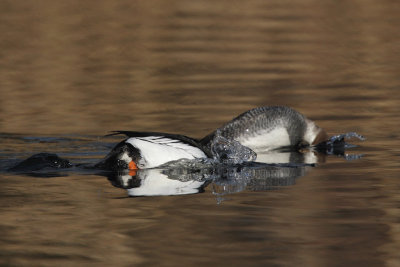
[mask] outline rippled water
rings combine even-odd
[[[126,189],[115,187],[107,177],[90,173],[72,171],[46,178],[0,172],[0,263],[4,265],[50,266],[59,265],[227,265],[297,265],[312,266],[341,265],[400,266],[399,128],[400,76],[399,6],[396,1],[201,1],[106,1],[86,2],[78,1],[58,2],[41,0],[37,1],[2,1],[0,6],[0,166],[2,170],[36,153],[43,152],[55,153],[76,163],[94,163],[101,159],[121,138],[102,136],[113,130],[161,131],[201,138],[245,110],[258,106],[271,105],[291,106],[315,121],[331,135],[354,131],[368,138],[348,153],[365,154],[361,159],[348,161],[341,157],[329,156],[315,167],[308,168],[301,177],[282,183],[277,182],[260,187],[251,182],[240,186],[215,182],[205,185],[203,193],[177,196],[145,197],[129,197]]]

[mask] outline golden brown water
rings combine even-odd
[[[400,266],[399,128],[400,82],[400,5],[395,1],[188,1],[44,1],[1,1],[0,6],[0,158],[3,162],[17,160],[42,151],[56,153],[77,162],[101,158],[118,139],[96,138],[114,130],[142,130],[178,133],[200,138],[245,110],[262,105],[285,105],[293,107],[315,121],[330,134],[357,131],[368,138],[356,152],[365,154],[362,159],[348,162],[341,158],[332,157],[297,180],[295,185],[267,191],[246,190],[229,196],[219,205],[210,185],[200,194],[181,196],[128,198],[126,191],[112,186],[104,177],[93,175],[73,175],[48,179],[0,173],[0,264],[15,266],[74,266],[78,265],[123,266],[141,265],[184,266],[190,265],[235,266],[251,265],[298,266]]]

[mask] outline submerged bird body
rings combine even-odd
[[[248,147],[256,152],[263,152],[281,148],[289,148],[297,149],[305,145],[315,145],[327,140],[327,136],[325,132],[304,116],[298,112],[288,107],[278,106],[273,106],[269,107],[261,107],[250,110],[240,115],[212,133],[200,140],[200,141],[186,136],[180,135],[162,133],[148,132],[117,131],[115,134],[124,134],[129,137],[117,145],[96,167],[103,169],[114,170],[120,170],[129,169],[131,170],[153,168],[174,160],[204,158],[211,157],[211,145],[217,136],[221,136],[229,140],[234,140]]]

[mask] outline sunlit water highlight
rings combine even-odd
[[[359,146],[347,151],[351,155],[363,154],[362,158],[350,161],[332,154],[320,159],[321,163],[301,173],[301,169],[286,168],[287,172],[299,171],[297,178],[260,180],[256,171],[245,171],[249,179],[240,180],[216,179],[199,194],[151,197],[129,197],[129,191],[110,185],[115,181],[89,171],[69,169],[61,177],[43,178],[0,172],[0,264],[7,266],[205,266],[400,266],[399,130],[400,94],[399,65],[400,59],[398,34],[400,22],[398,1],[375,1],[200,1],[95,1],[24,1],[16,0],[0,2],[0,169],[12,166],[36,153],[54,153],[76,164],[94,164],[104,157],[120,139],[98,137],[115,130],[170,132],[201,138],[244,111],[258,106],[283,105],[292,107],[316,122],[331,135],[353,131],[368,137],[364,142],[350,141]],[[290,159],[303,160],[298,155],[280,154],[281,163]],[[258,158],[271,158],[259,153]],[[227,172],[233,179],[236,172]]]

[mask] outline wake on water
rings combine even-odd
[[[184,159],[169,162],[156,168],[158,169],[183,169],[214,168],[218,166],[232,166],[243,165],[250,166],[247,164],[252,163],[253,167],[257,165],[257,155],[254,151],[234,140],[230,140],[222,136],[218,129],[211,144],[211,150],[212,158],[206,158],[190,160]],[[91,167],[85,164],[73,165],[66,159],[59,158],[56,154],[44,153],[38,153],[8,169],[8,171],[15,172],[22,172],[26,173],[32,171],[38,171],[44,169],[48,170],[63,169],[74,167],[84,166],[86,170]],[[340,134],[333,136],[326,142],[315,147],[309,147],[309,149],[329,155],[337,155],[342,156],[347,160],[359,159],[363,155],[347,155],[344,150],[357,146],[345,142],[345,140],[355,138],[362,141],[366,138],[354,132],[348,133]],[[300,166],[295,162],[290,162],[282,166]],[[283,165],[275,164],[278,167]],[[273,163],[269,165],[275,165]]]
[[[257,153],[245,146],[234,140],[230,140],[222,136],[219,130],[218,130],[211,144],[211,148],[212,158],[206,158],[190,160],[184,159],[169,162],[159,167],[161,169],[197,169],[222,166],[233,166],[244,165],[247,167],[251,166],[256,167],[260,167],[261,165],[257,163]],[[361,158],[364,155],[356,154],[346,154],[344,150],[355,147],[357,146],[346,142],[347,139],[358,139],[363,141],[367,138],[354,132],[350,132],[348,133],[340,134],[330,137],[328,141],[322,145],[314,147],[309,147],[310,150],[315,150],[316,153],[320,152],[329,155],[337,155],[341,156],[347,160],[353,160]],[[270,166],[292,167],[307,166],[313,166],[316,164],[311,164],[294,162],[290,162],[285,164],[273,163],[267,164]]]
[[[93,164],[72,164],[66,159],[60,158],[56,154],[44,153],[36,154],[7,170],[13,173],[22,174],[34,177],[58,177],[76,173],[106,176],[113,186],[128,190],[129,196],[144,196],[190,194],[202,192],[207,185],[212,184],[211,188],[212,192],[217,198],[218,204],[225,200],[225,196],[234,193],[247,189],[252,191],[269,190],[295,184],[297,178],[305,175],[316,164],[300,160],[306,153],[320,153],[324,155],[338,155],[348,160],[358,159],[363,155],[347,155],[345,149],[356,147],[344,141],[347,139],[354,138],[365,140],[363,136],[353,132],[333,136],[322,145],[306,148],[310,151],[271,151],[272,155],[289,153],[297,156],[286,163],[274,163],[274,159],[267,163],[257,162],[257,154],[252,150],[236,141],[225,138],[217,131],[210,147],[212,157],[192,160],[186,159],[172,161],[153,169],[141,169],[133,172],[128,170],[120,171],[107,171],[96,169]]]

